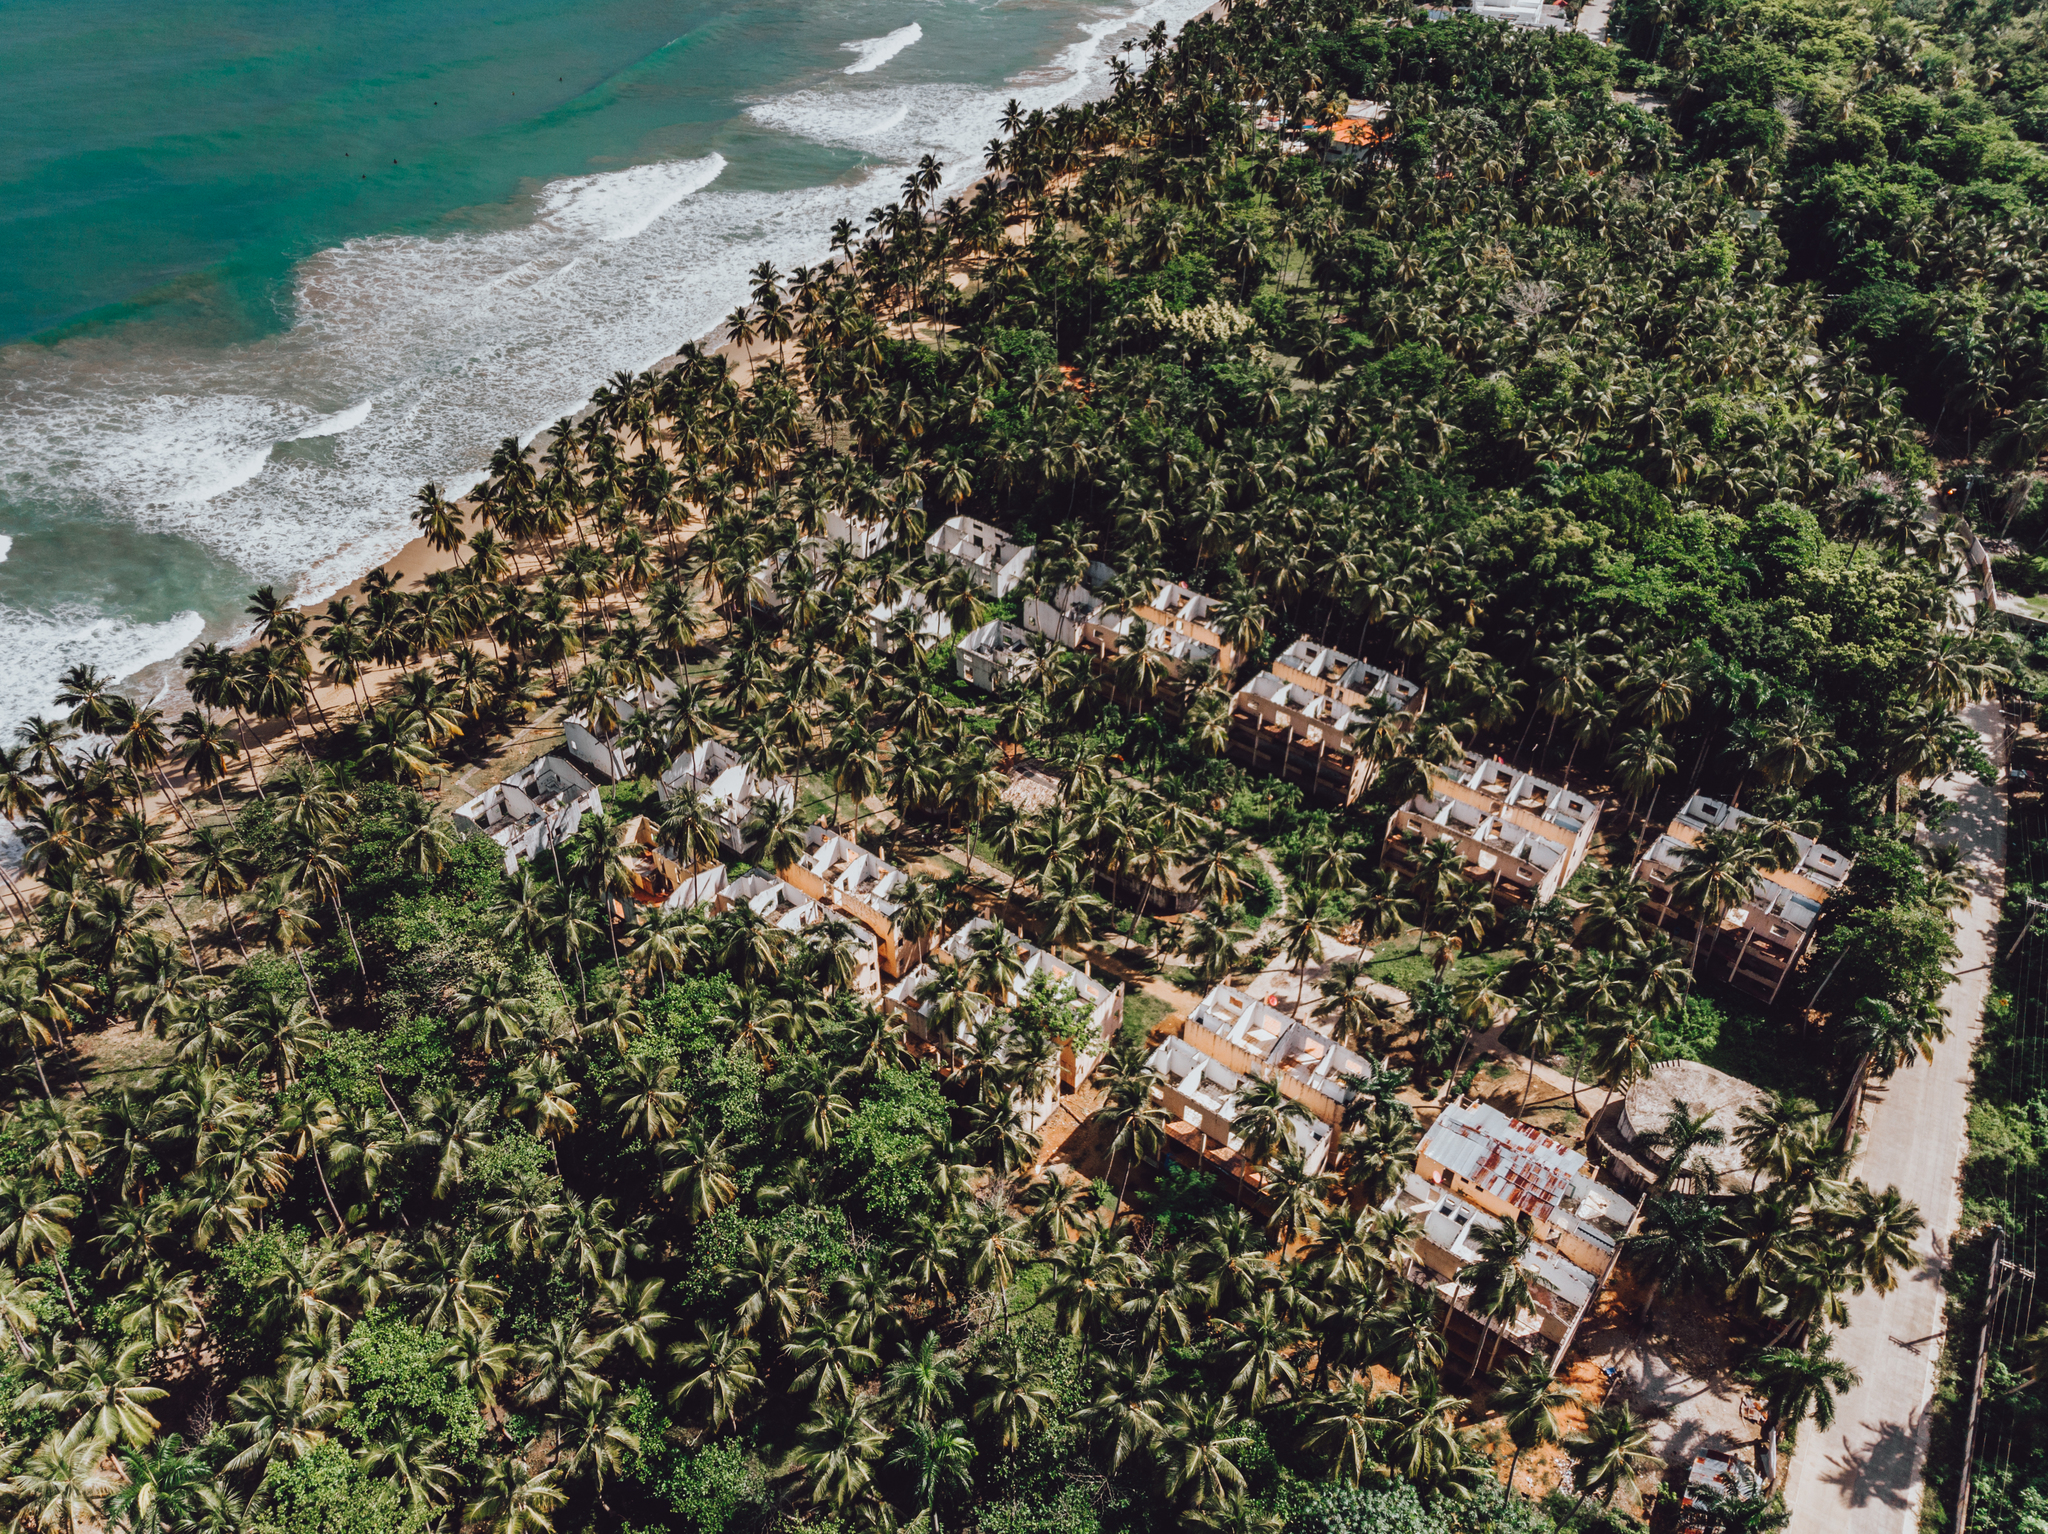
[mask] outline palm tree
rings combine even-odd
[[[155,888],[166,909],[171,913],[191,949],[195,968],[203,973],[205,968],[190,932],[169,893],[168,884],[174,868],[167,844],[170,840],[170,831],[139,813],[130,811],[120,815],[109,829],[107,848],[113,855],[115,869],[120,876]]]
[[[1763,852],[1755,838],[1740,831],[1718,830],[1706,831],[1683,855],[1680,868],[1672,883],[1672,902],[1691,913],[1697,926],[1690,959],[1696,967],[1708,928],[1717,925],[1729,910],[1751,898],[1756,879],[1765,867]]]
[[[1652,1191],[1660,1194],[1680,1176],[1690,1177],[1701,1192],[1711,1193],[1718,1190],[1719,1176],[1705,1157],[1690,1159],[1696,1150],[1719,1148],[1727,1143],[1727,1132],[1713,1123],[1714,1109],[1696,1115],[1689,1104],[1675,1100],[1669,1118],[1662,1127],[1639,1136],[1637,1143],[1663,1154],[1666,1164]]]
[[[1050,882],[1036,905],[1042,924],[1041,939],[1047,947],[1056,950],[1063,945],[1079,950],[1091,941],[1110,912],[1110,904],[1095,890],[1092,874],[1067,864],[1060,868],[1056,876],[1048,875]]]
[[[1162,1467],[1168,1491],[1186,1507],[1210,1518],[1235,1506],[1245,1487],[1244,1476],[1231,1456],[1252,1442],[1230,1395],[1219,1393],[1199,1403],[1182,1393],[1167,1398],[1162,1435]]]
[[[1177,941],[1180,953],[1195,961],[1196,973],[1205,986],[1212,986],[1222,981],[1236,968],[1241,956],[1237,945],[1251,933],[1241,922],[1241,907],[1225,906],[1198,911],[1182,925]]]
[[[1492,1331],[1503,1335],[1522,1310],[1533,1308],[1534,1301],[1522,1263],[1534,1244],[1524,1218],[1513,1223],[1500,1223],[1480,1236],[1475,1246],[1479,1256],[1460,1273],[1466,1308]],[[1489,1366],[1489,1360],[1483,1354],[1478,1365],[1482,1374]]]
[[[845,1510],[868,1496],[875,1467],[887,1438],[868,1415],[864,1404],[822,1403],[797,1431],[797,1443],[789,1458],[788,1469],[806,1479],[811,1501],[834,1510]]]
[[[48,1190],[21,1176],[0,1176],[0,1250],[18,1271],[68,1249],[72,1240],[71,1225],[77,1218],[81,1204],[75,1195]],[[76,1308],[62,1262],[54,1267],[75,1316]]]
[[[488,1460],[476,1494],[464,1507],[464,1522],[480,1524],[500,1534],[552,1534],[554,1513],[568,1500],[568,1494],[560,1485],[554,1469],[535,1471],[522,1458],[507,1457]]]
[[[1703,1198],[1659,1193],[1646,1203],[1642,1227],[1624,1243],[1632,1274],[1650,1286],[1643,1305],[1642,1322],[1646,1330],[1658,1299],[1667,1291],[1683,1296],[1723,1290],[1728,1280],[1727,1261],[1718,1242],[1721,1231],[1721,1213]]]
[[[1301,1007],[1305,994],[1306,969],[1310,962],[1321,958],[1324,951],[1324,939],[1334,934],[1335,926],[1329,916],[1324,891],[1297,889],[1292,892],[1279,930],[1281,954],[1294,964],[1297,971],[1297,1011]]]
[[[1354,1376],[1341,1382],[1333,1392],[1318,1397],[1306,1435],[1307,1443],[1324,1451],[1337,1478],[1357,1485],[1375,1465],[1380,1434],[1391,1425],[1391,1420],[1379,1410],[1377,1393],[1369,1377]]]
[[[661,1180],[662,1193],[679,1196],[685,1220],[693,1223],[713,1216],[738,1194],[733,1162],[725,1146],[723,1131],[707,1136],[700,1125],[688,1127],[682,1139],[666,1143],[661,1148],[666,1169]]]
[[[1097,1075],[1106,1098],[1093,1117],[1111,1128],[1110,1159],[1112,1170],[1119,1154],[1124,1158],[1124,1170],[1111,1222],[1121,1215],[1133,1163],[1140,1159],[1150,1161],[1158,1154],[1169,1120],[1164,1108],[1152,1100],[1157,1074],[1139,1061],[1122,1061],[1112,1058],[1105,1071]]]
[[[19,1469],[0,1484],[0,1491],[33,1513],[38,1528],[76,1534],[80,1522],[97,1524],[101,1505],[122,1485],[118,1474],[104,1465],[107,1445],[91,1433],[92,1417],[82,1416],[61,1433],[52,1433],[21,1462]]]
[[[1389,1468],[1399,1477],[1426,1491],[1460,1493],[1467,1490],[1474,1473],[1470,1455],[1477,1430],[1460,1428],[1456,1425],[1469,1403],[1445,1392],[1434,1372],[1418,1376],[1405,1392],[1392,1393],[1382,1398],[1391,1425],[1382,1442]]]
[[[1783,1092],[1770,1092],[1761,1104],[1746,1104],[1739,1112],[1733,1140],[1753,1172],[1751,1192],[1755,1192],[1765,1171],[1782,1163],[1797,1141],[1802,1129],[1816,1117],[1812,1103]]]
[[[702,1397],[708,1405],[710,1423],[715,1431],[732,1431],[747,1400],[762,1387],[759,1372],[760,1345],[754,1340],[702,1317],[695,1322],[696,1338],[671,1344],[667,1356],[675,1371],[676,1383],[671,1387],[670,1400],[679,1405]]]
[[[76,1423],[87,1426],[94,1443],[140,1447],[153,1439],[160,1425],[148,1406],[168,1398],[168,1391],[149,1385],[139,1367],[152,1351],[151,1342],[138,1338],[113,1354],[97,1341],[87,1337],[72,1344],[68,1354],[41,1387],[23,1392],[21,1405],[43,1407],[68,1416],[76,1414]]]
[[[905,1440],[888,1456],[888,1463],[905,1469],[912,1478],[915,1495],[934,1534],[939,1534],[939,1505],[947,1491],[971,1492],[974,1481],[969,1469],[976,1449],[962,1419],[954,1418],[941,1423],[916,1418],[906,1422],[901,1430]]]
[[[1915,1056],[1932,1063],[1935,1045],[1947,1038],[1946,1010],[1928,1001],[1899,1005],[1874,997],[1865,997],[1841,1024],[1841,1046],[1858,1059],[1848,1105],[1843,1112],[1843,1134],[1855,1133],[1865,1083],[1873,1073],[1882,1081],[1911,1064]]]
[[[150,1449],[122,1449],[117,1456],[126,1482],[105,1502],[108,1517],[130,1534],[166,1534],[185,1527],[191,1522],[199,1488],[212,1477],[203,1459],[185,1448],[182,1438],[174,1433]]]
[[[1649,1430],[1624,1403],[1605,1404],[1588,1412],[1585,1428],[1568,1442],[1578,1451],[1580,1500],[1597,1491],[1610,1507],[1624,1486],[1633,1488],[1640,1476],[1661,1467],[1663,1462],[1651,1445]]]
[[[429,483],[422,486],[415,496],[417,505],[411,519],[431,547],[440,552],[451,552],[464,544],[464,519],[460,508],[444,499],[439,486]]]
[[[1322,1001],[1312,1014],[1317,1020],[1328,1020],[1332,1032],[1341,1041],[1375,1055],[1381,1053],[1387,1041],[1384,1031],[1395,1019],[1395,1003],[1376,986],[1365,963],[1356,959],[1334,961],[1317,987]]]
[[[1770,1433],[1774,1439],[1780,1432],[1794,1432],[1810,1416],[1822,1432],[1831,1428],[1835,1417],[1835,1400],[1862,1382],[1858,1372],[1832,1355],[1834,1335],[1822,1329],[1803,1349],[1779,1347],[1766,1349],[1758,1355],[1747,1371],[1761,1392],[1767,1407]]]
[[[1235,1095],[1235,1114],[1231,1126],[1242,1149],[1239,1167],[1240,1189],[1248,1189],[1249,1174],[1253,1169],[1263,1170],[1278,1147],[1288,1138],[1290,1123],[1307,1123],[1312,1115],[1298,1100],[1286,1095],[1275,1081],[1253,1075],[1242,1080]]]
[[[479,1052],[489,1055],[523,1037],[533,1019],[533,1008],[509,974],[484,975],[454,997],[458,1029],[474,1038]]]
[[[1490,1407],[1500,1413],[1515,1448],[1506,1485],[1512,1490],[1521,1455],[1530,1449],[1559,1442],[1563,1430],[1559,1412],[1579,1399],[1579,1393],[1556,1379],[1545,1359],[1532,1358],[1506,1376],[1491,1394]]]
[[[1334,1179],[1325,1174],[1309,1174],[1303,1155],[1291,1145],[1284,1144],[1279,1149],[1278,1164],[1268,1182],[1267,1191],[1274,1207],[1267,1229],[1278,1236],[1283,1251],[1291,1244],[1296,1234],[1314,1224],[1325,1208],[1325,1197]]]
[[[1878,1193],[1859,1179],[1855,1182],[1837,1210],[1823,1212],[1822,1222],[1851,1256],[1863,1280],[1880,1293],[1889,1293],[1896,1285],[1899,1273],[1915,1264],[1913,1246],[1926,1223],[1915,1205],[1903,1200],[1895,1184]]]

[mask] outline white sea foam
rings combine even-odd
[[[161,623],[141,623],[105,616],[85,607],[67,605],[48,615],[0,606],[0,630],[7,634],[7,644],[0,652],[0,719],[15,723],[51,706],[51,681],[72,665],[89,662],[115,678],[126,678],[152,664],[170,658],[198,638],[205,625],[198,612],[185,612]]]
[[[896,165],[932,153],[949,167],[944,191],[957,191],[982,174],[982,146],[999,132],[1000,113],[1011,98],[1027,109],[1043,109],[1099,94],[1107,85],[1108,40],[1163,20],[1173,30],[1205,8],[1201,0],[1149,0],[1133,10],[1081,23],[1078,36],[1045,67],[1018,76],[999,89],[943,84],[872,88],[811,88],[753,104],[747,111],[758,123],[813,142],[860,150]]]
[[[876,158],[874,177],[789,192],[721,191],[717,156],[578,177],[541,188],[529,224],[484,234],[358,239],[305,260],[295,273],[294,322],[285,333],[218,353],[148,352],[120,334],[0,355],[0,479],[14,495],[86,501],[145,530],[189,538],[262,581],[317,601],[392,556],[408,542],[413,492],[428,479],[459,491],[477,483],[494,443],[576,410],[598,380],[621,368],[641,370],[712,329],[747,292],[750,269],[766,259],[785,269],[824,258],[833,220],[860,217],[922,152],[947,162],[947,192],[968,184],[1009,94],[1033,108],[1089,94],[1106,79],[1100,44],[1128,25],[1194,14],[1201,0],[1158,0],[1133,14],[1091,23],[1055,62],[997,93],[957,85],[800,94],[753,108],[756,119],[801,137],[854,147]],[[0,609],[11,647],[0,663],[0,732],[49,702],[54,677],[80,659],[126,675],[175,653],[201,634],[198,615],[141,625],[83,608],[41,611]],[[273,451],[276,443],[323,437],[320,455]],[[328,416],[306,401],[359,401]]]
[[[679,202],[712,183],[727,166],[723,157],[715,153],[698,160],[653,164],[616,172],[579,177],[552,183],[544,190],[539,207],[540,221],[572,234],[613,242],[632,238],[646,230]]]
[[[375,401],[367,399],[347,409],[319,419],[291,435],[285,440],[308,440],[342,435],[360,425],[369,417]]]
[[[0,563],[4,563],[11,549],[13,540],[10,536],[0,534]]]
[[[904,50],[921,40],[923,34],[921,26],[914,21],[881,37],[843,43],[840,47],[859,55],[856,62],[846,67],[842,73],[852,75],[872,72]]]

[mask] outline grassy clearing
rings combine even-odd
[[[1167,1000],[1142,992],[1135,992],[1126,995],[1124,1016],[1127,1029],[1137,1022],[1147,1032],[1156,1027],[1175,1011]]]

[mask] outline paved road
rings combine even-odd
[[[1973,894],[1959,921],[1957,975],[1943,996],[1952,1031],[1931,1062],[1919,1062],[1869,1094],[1864,1114],[1866,1142],[1858,1173],[1879,1189],[1891,1183],[1918,1205],[1929,1226],[1916,1247],[1922,1265],[1885,1297],[1867,1291],[1848,1305],[1852,1325],[1838,1335],[1836,1353],[1860,1372],[1863,1382],[1839,1401],[1836,1425],[1824,1434],[1807,1424],[1792,1460],[1787,1489],[1791,1534],[1912,1534],[1917,1525],[1929,1431],[1927,1416],[1942,1339],[1942,1274],[1960,1211],[1958,1175],[1965,1144],[1971,1053],[1980,1030],[2003,880],[2006,815],[2002,789],[1972,781],[1942,784],[1943,795],[1960,803],[1942,835],[1966,848]],[[1980,705],[1965,714],[1991,748],[1996,706]]]

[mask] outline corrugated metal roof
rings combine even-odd
[[[1422,1141],[1421,1152],[1488,1195],[1546,1222],[1569,1198],[1573,1179],[1584,1166],[1584,1157],[1533,1127],[1512,1119],[1485,1104],[1447,1106]]]

